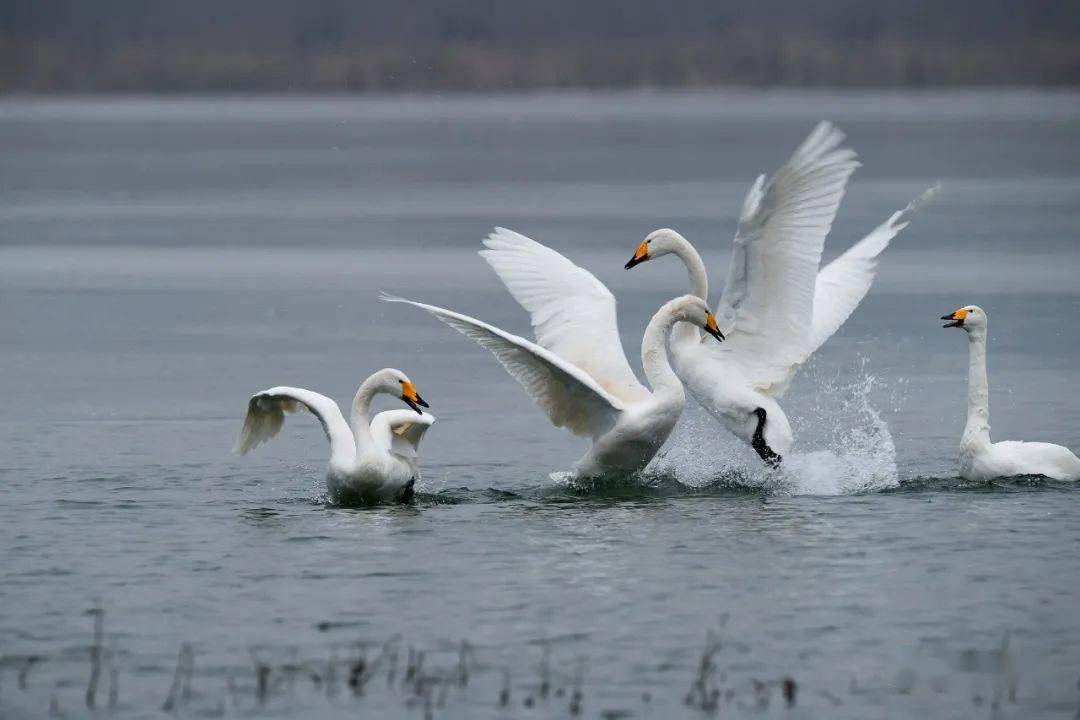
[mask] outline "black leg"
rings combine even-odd
[[[414,490],[415,478],[413,478],[399,491],[398,498],[398,502],[405,503],[409,503],[413,502],[415,494]]]
[[[758,423],[752,438],[752,447],[769,467],[773,468],[777,468],[781,465],[782,457],[771,449],[766,442],[763,436],[763,432],[767,417],[765,409],[760,407],[755,409],[754,413],[758,418]]]

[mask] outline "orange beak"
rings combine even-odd
[[[964,308],[960,308],[950,315],[942,316],[941,320],[949,320],[954,321],[943,325],[944,328],[959,327],[963,327],[965,318],[968,314],[968,310]]]
[[[650,259],[647,241],[643,241],[636,250],[632,258],[624,265],[624,269],[628,270],[641,263]]]
[[[401,397],[403,401],[419,414],[424,414],[420,407],[426,408],[430,406],[418,395],[414,385],[410,382],[402,382],[402,392]]]
[[[719,331],[715,317],[710,311],[707,315],[707,319],[704,328],[706,331],[720,342],[725,341],[725,336]]]

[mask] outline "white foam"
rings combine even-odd
[[[769,470],[749,447],[739,441],[698,407],[689,407],[666,452],[655,461],[657,471],[671,473],[685,484],[698,487],[719,482],[746,487],[761,487],[770,492],[800,495],[837,495],[870,492],[897,486],[899,482],[894,442],[887,423],[871,403],[872,396],[886,390],[867,370],[866,358],[859,358],[854,368],[843,369],[847,379],[822,377],[822,373],[807,368],[797,380],[802,386],[801,401],[785,405],[795,431],[796,443],[779,470]]]

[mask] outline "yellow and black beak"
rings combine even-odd
[[[424,414],[420,407],[428,408],[429,406],[418,394],[414,385],[410,382],[402,382],[402,392],[401,397],[403,401],[419,414]]]
[[[946,320],[953,321],[943,325],[943,328],[950,328],[955,327],[962,328],[966,317],[969,311],[961,307],[950,315],[946,315],[941,317],[942,320]]]
[[[710,311],[707,315],[707,319],[704,328],[709,334],[716,338],[718,342],[722,342],[725,340],[725,336],[719,331],[715,317]]]
[[[647,241],[643,241],[636,250],[632,258],[624,265],[624,269],[629,270],[637,265],[650,259],[649,249]]]

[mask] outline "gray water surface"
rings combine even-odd
[[[1080,307],[1080,94],[1014,91],[943,94],[768,92],[350,98],[0,99],[0,717],[85,716],[95,603],[106,613],[96,707],[117,716],[388,717],[702,717],[715,687],[721,717],[1074,717],[1080,702],[1080,489],[1036,477],[972,486],[956,478],[955,450],[963,423],[968,348],[960,332],[940,329],[939,315],[973,302],[990,313],[991,420],[996,439],[1039,439],[1080,448],[1076,320]],[[623,344],[636,369],[641,331],[655,308],[687,286],[673,257],[625,273],[621,266],[650,229],[672,225],[699,244],[719,293],[740,201],[756,174],[775,169],[822,116],[842,126],[862,159],[825,250],[829,259],[939,179],[944,192],[888,250],[872,295],[799,375],[784,401],[798,436],[785,472],[773,476],[693,405],[643,482],[579,491],[550,477],[572,466],[584,444],[550,424],[487,353],[419,311],[376,302],[379,289],[451,307],[527,335],[527,319],[475,251],[491,225],[507,225],[548,244],[595,273],[618,297]],[[250,393],[278,384],[304,385],[346,403],[367,373],[388,365],[408,371],[439,420],[422,443],[423,480],[414,506],[356,510],[325,503],[325,438],[311,417],[290,417],[280,437],[243,459],[229,454]],[[182,644],[194,654],[193,672],[170,692]],[[717,642],[701,688],[694,687],[710,637]],[[347,682],[360,657],[366,662],[361,689]],[[781,698],[784,678],[796,682],[792,708]]]

